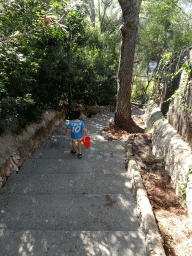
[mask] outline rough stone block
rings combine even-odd
[[[135,160],[131,160],[129,161],[128,170],[128,174],[129,174],[131,179],[132,179],[131,183],[133,188],[133,192],[136,196],[137,206],[140,223],[140,226],[145,234],[146,246],[147,255],[149,256],[156,255],[161,256],[165,256],[165,252],[164,252],[162,239],[159,233],[156,223],[152,208],[149,201],[147,194],[147,193],[143,184],[139,169],[139,166]]]
[[[164,117],[162,113],[159,108],[154,108],[151,113],[151,117],[149,119],[146,124],[148,128],[151,128],[155,123],[157,121],[160,119],[162,119]]]
[[[180,191],[180,186],[186,179],[186,175],[189,174],[189,170],[192,165],[192,152],[189,146],[182,138],[172,126],[168,122],[168,120],[164,120],[163,122],[156,123],[153,130],[152,142],[153,148],[153,154],[157,157],[163,158],[165,163],[165,169],[168,173],[171,178],[171,180],[174,185],[176,194],[179,195]],[[188,209],[192,212],[192,201],[189,199],[192,198],[192,193],[190,188],[192,185],[187,185],[190,187],[186,190],[187,200],[187,205]],[[192,213],[191,215],[191,221],[192,219]]]
[[[87,117],[82,113],[81,112],[80,120],[85,121],[87,120]]]
[[[31,124],[27,126],[25,131],[23,131],[20,135],[16,136],[9,132],[4,134],[0,136],[0,153],[1,151],[0,160],[0,175],[2,178],[4,184],[4,178],[5,176],[9,177],[12,172],[20,170],[18,168],[25,159],[30,156],[31,152],[38,147],[42,140],[46,138],[50,132],[54,129],[54,127],[58,125],[59,120],[65,119],[65,111],[61,112],[52,111],[48,111],[43,114],[42,123],[36,124]]]

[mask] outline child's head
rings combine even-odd
[[[72,118],[73,120],[78,119],[79,119],[79,118],[81,114],[79,110],[73,110],[72,113]]]

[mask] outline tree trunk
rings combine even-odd
[[[94,28],[95,26],[95,9],[94,0],[91,0],[91,20],[93,24]]]
[[[103,16],[101,20],[100,18],[100,27],[101,27],[100,29],[101,35],[104,31],[104,27],[103,29],[104,25],[103,27],[104,21],[106,14],[107,9],[111,3],[111,1],[109,0],[104,0],[104,5]]]
[[[122,9],[123,17],[123,23],[120,28],[122,33],[121,51],[117,81],[117,101],[115,117],[115,124],[119,127],[129,132],[138,132],[140,131],[134,122],[131,117],[131,101],[130,103],[131,95],[131,87],[133,70],[135,47],[137,30],[141,0],[118,0],[120,5]]]
[[[100,7],[100,0],[98,0],[98,10],[99,22],[101,20]]]

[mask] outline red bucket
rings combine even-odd
[[[88,148],[89,148],[91,144],[90,142],[90,138],[91,137],[87,136],[83,138],[82,141],[85,147]]]

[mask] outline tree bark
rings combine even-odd
[[[137,29],[138,25],[139,15],[141,0],[118,0],[122,10],[123,18],[123,23],[120,28],[121,32],[122,32],[121,51],[119,63],[118,75],[117,80],[117,101],[115,117],[115,124],[119,127],[129,132],[138,132],[140,131],[134,122],[131,117],[131,101],[130,103],[131,95],[131,88],[133,69],[135,48]]]
[[[91,0],[91,20],[93,24],[94,28],[95,26],[95,7],[94,0]]]

